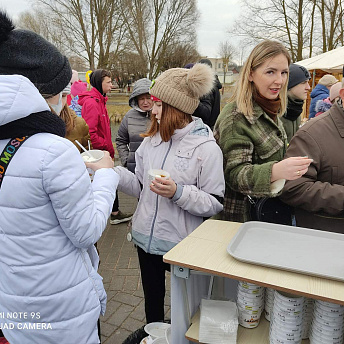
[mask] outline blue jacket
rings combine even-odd
[[[322,100],[328,97],[329,97],[329,91],[326,86],[319,84],[317,84],[311,93],[311,97],[310,110],[309,119],[315,117],[316,113],[316,109],[315,109],[317,101],[320,100]]]
[[[2,330],[10,343],[17,344],[55,344],[59,343],[82,344],[98,344],[98,337],[96,325],[99,315],[105,311],[106,295],[101,278],[97,273],[98,257],[93,244],[97,242],[106,226],[113,202],[118,181],[118,175],[111,169],[101,169],[96,172],[92,185],[83,161],[76,147],[67,139],[48,133],[40,133],[30,137],[18,150],[8,166],[0,191],[0,312],[4,312],[0,322],[15,328]],[[8,76],[0,75],[0,126],[39,111],[49,110],[47,104],[30,81],[23,76]],[[22,312],[26,317],[10,319],[14,312]],[[0,140],[0,153],[9,140]]]

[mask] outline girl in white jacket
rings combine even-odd
[[[24,30],[15,30],[6,15],[0,11],[0,153],[9,142],[23,141],[23,137],[28,137],[11,158],[15,145],[9,148],[5,159],[0,158],[1,183],[0,188],[0,296],[1,328],[10,344],[55,344],[60,343],[81,344],[99,344],[97,324],[100,314],[105,314],[106,296],[101,277],[97,273],[98,257],[94,247],[106,226],[113,202],[119,177],[113,170],[113,162],[107,152],[102,160],[92,166],[96,171],[92,185],[84,163],[77,149],[65,136],[65,125],[61,118],[51,112],[41,94],[50,95],[49,101],[57,114],[61,106],[61,93],[71,78],[71,69],[67,59],[52,45],[35,33]],[[3,167],[2,163],[8,166],[5,172]]]
[[[201,224],[204,219],[214,215],[222,210],[221,202],[224,192],[223,163],[221,149],[217,146],[210,128],[199,119],[191,116],[199,104],[199,98],[211,90],[214,76],[209,66],[197,63],[191,70],[180,68],[171,69],[161,74],[153,83],[150,90],[154,104],[152,111],[152,124],[135,155],[136,165],[135,174],[121,167],[115,168],[121,177],[119,189],[140,199],[133,218],[132,229],[133,240],[137,247],[145,299],[146,322],[163,321],[164,317],[165,271],[170,268],[163,260],[162,256]],[[152,168],[166,170],[170,175],[169,179],[157,177],[151,182],[147,172]]]

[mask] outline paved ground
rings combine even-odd
[[[137,254],[133,244],[127,241],[126,236],[128,231],[127,227],[127,223],[116,225],[108,225],[104,233],[98,243],[98,247],[100,254],[100,265],[99,272],[102,277],[108,297],[106,314],[101,319],[102,344],[120,344],[133,332],[140,327],[145,324],[144,301]],[[120,210],[127,213],[134,212],[137,202],[135,198],[119,193]],[[170,296],[169,275],[167,281],[167,295],[165,301],[166,318],[170,318]]]

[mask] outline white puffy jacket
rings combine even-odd
[[[93,245],[100,237],[107,224],[119,179],[117,174],[111,169],[101,169],[96,172],[92,185],[80,154],[73,144],[66,139],[47,133],[40,133],[30,137],[18,150],[9,165],[0,190],[0,311],[2,315],[1,323],[15,328],[2,330],[11,344],[35,344],[62,343],[75,344],[98,343],[96,323],[100,313],[105,311],[106,294],[100,277],[96,271],[98,258]],[[49,109],[45,101],[31,82],[22,76],[0,76],[0,126],[33,113]],[[22,312],[23,318],[10,319],[16,312]],[[0,153],[9,140],[0,140]]]

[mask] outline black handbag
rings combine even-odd
[[[292,225],[293,208],[283,202],[277,197],[267,197],[255,199],[248,195],[248,199],[250,203],[250,215],[251,221],[258,221],[278,224],[287,225]]]

